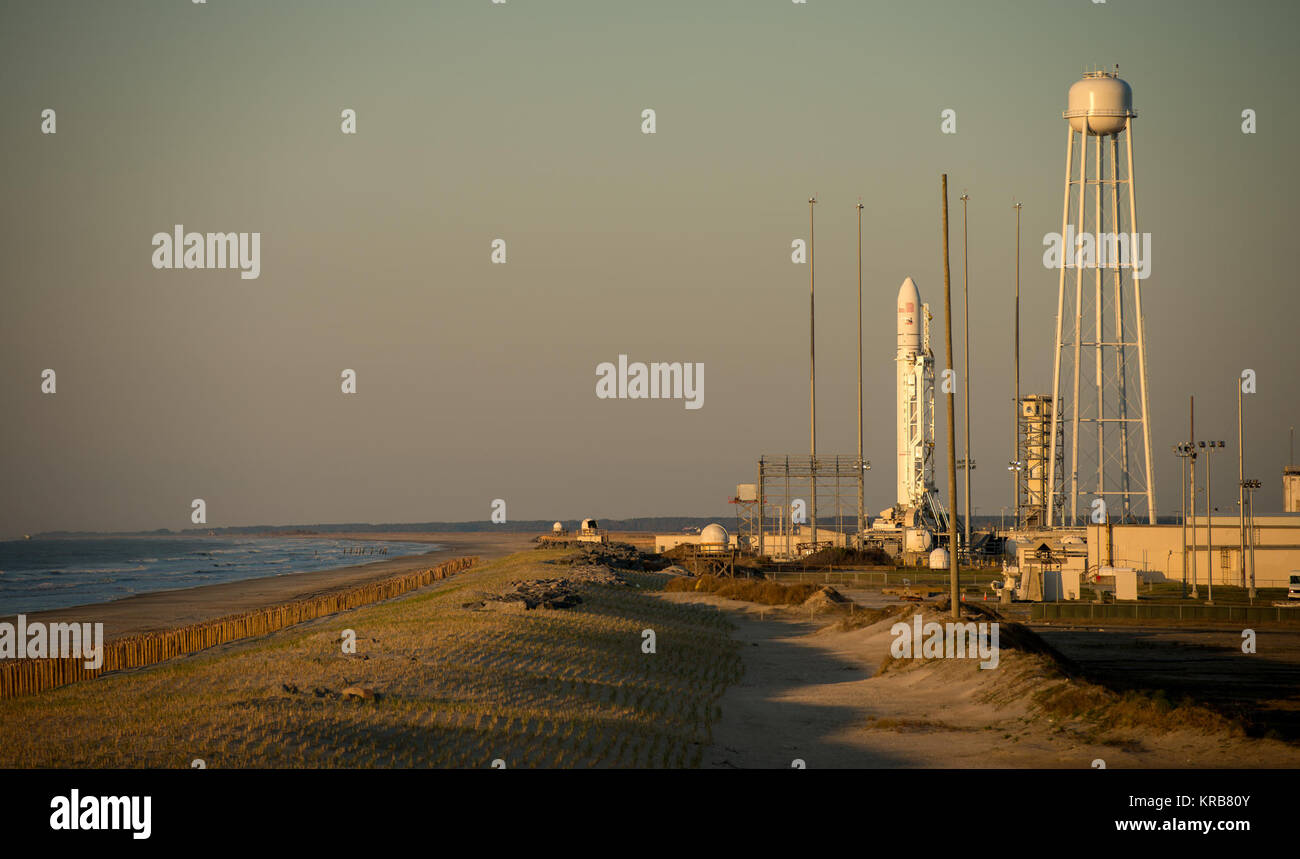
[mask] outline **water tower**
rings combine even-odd
[[[1105,501],[1105,522],[1156,521],[1149,421],[1146,357],[1140,283],[1150,263],[1137,224],[1131,87],[1115,73],[1094,70],[1069,88],[1066,111],[1067,137],[1053,387],[1047,484],[1054,498],[1046,505],[1047,525],[1083,524],[1101,509],[1095,500]],[[1064,480],[1058,480],[1058,444],[1067,445]],[[1121,137],[1125,148],[1124,171],[1119,170]]]

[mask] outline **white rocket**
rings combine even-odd
[[[912,278],[907,277],[899,290],[897,301],[897,439],[898,459],[897,482],[897,504],[900,509],[921,511],[930,506],[927,494],[933,493],[935,486],[931,455],[934,431],[934,360],[929,344],[928,305],[921,304],[918,290]]]

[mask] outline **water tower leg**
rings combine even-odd
[[[1068,222],[1074,137],[1073,129],[1067,124],[1067,153],[1066,157],[1061,230],[1062,243],[1062,255],[1058,286],[1058,299],[1054,356],[1053,385],[1053,408],[1051,428],[1051,447],[1048,465],[1047,503],[1046,526],[1051,527],[1058,524],[1053,519],[1055,503],[1057,436],[1057,423],[1059,419],[1061,350],[1062,346],[1063,305],[1065,290],[1065,254],[1064,239]]]

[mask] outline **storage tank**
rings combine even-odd
[[[945,569],[949,568],[950,561],[949,554],[946,548],[940,547],[935,549],[930,553],[929,560],[929,565],[931,569]]]
[[[1132,109],[1132,91],[1129,84],[1118,77],[1118,72],[1095,71],[1087,73],[1068,90],[1067,109],[1063,114],[1075,131],[1084,132],[1092,136],[1104,136],[1117,134],[1125,129],[1129,117],[1137,116]]]

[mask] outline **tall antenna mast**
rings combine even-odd
[[[969,326],[968,267],[968,248],[967,205],[969,197],[964,191],[960,198],[963,204],[963,314],[964,332],[963,336],[964,350],[962,396],[964,407],[964,508],[966,512],[964,526],[965,551],[969,554],[971,546],[971,473],[975,464],[971,454],[970,411],[971,391],[970,387]]]
[[[1018,527],[1020,522],[1020,490],[1021,470],[1024,466],[1020,443],[1020,259],[1020,219],[1022,204],[1017,201],[1014,205],[1016,212],[1015,296],[1015,387],[1013,407],[1013,502],[1015,510],[1014,524]]]
[[[817,551],[817,492],[816,431],[815,336],[814,216],[813,208],[817,201],[815,195],[809,198],[809,215],[810,221],[809,244],[810,296],[810,467],[811,483],[810,516],[812,551]]]
[[[949,524],[950,606],[952,618],[960,619],[959,592],[959,570],[957,556],[957,527],[955,415],[952,394],[945,397],[947,404],[947,427],[950,517]],[[942,224],[942,245],[944,280],[946,361],[945,377],[951,378],[953,360],[951,291],[949,257],[949,232],[947,178],[946,172],[941,180]]]
[[[865,506],[864,491],[863,430],[863,366],[862,343],[862,211],[864,207],[860,198],[857,207],[858,233],[857,271],[858,275],[858,313],[857,317],[858,333],[858,469],[857,546],[862,548],[862,537],[865,526],[864,519],[864,510]]]

